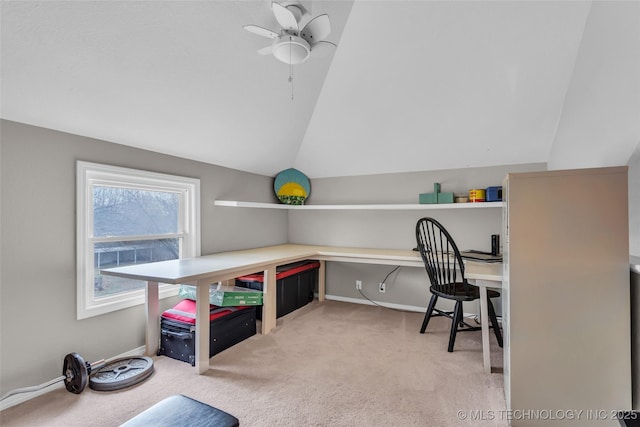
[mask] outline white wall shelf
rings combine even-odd
[[[216,206],[251,208],[302,210],[431,210],[454,209],[464,209],[503,208],[504,202],[459,203],[439,204],[342,204],[320,205],[290,205],[275,203],[247,202],[240,201],[217,200],[213,201]]]

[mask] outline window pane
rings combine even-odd
[[[180,202],[179,194],[174,192],[166,192],[102,186],[93,186],[94,236],[100,237],[111,236],[152,235],[174,233],[178,232]]]
[[[180,253],[178,237],[170,239],[160,239],[140,241],[130,241],[99,243],[94,244],[94,294],[97,298],[144,288],[146,282],[110,276],[104,276],[99,273],[100,269],[105,268],[135,264],[142,264],[151,262],[178,259]]]
[[[110,296],[115,294],[133,291],[146,288],[145,287],[146,282],[138,280],[122,278],[111,276],[104,276],[97,273],[94,285],[94,296],[96,300],[102,297]]]

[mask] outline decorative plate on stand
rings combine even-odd
[[[311,191],[310,182],[306,175],[294,168],[290,168],[282,171],[275,177],[274,186],[275,193],[280,201],[285,204],[296,205],[303,205],[305,201],[309,196]]]

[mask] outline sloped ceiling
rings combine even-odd
[[[289,83],[289,66],[255,52],[270,42],[242,29],[247,23],[278,29],[267,0],[233,1],[5,1],[1,3],[2,58],[1,118],[82,135],[270,176],[285,168],[296,167],[312,178],[538,162],[548,162],[551,168],[586,167],[625,164],[640,140],[640,1],[540,1],[301,1],[313,16],[328,13],[333,27],[329,40],[339,44],[334,53],[293,67],[293,82]]]

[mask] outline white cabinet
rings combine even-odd
[[[503,313],[505,326],[504,373],[506,399],[513,426],[594,425],[618,425],[610,411],[631,409],[631,368],[627,167],[605,168],[508,174],[502,188],[506,204],[503,213]]]

